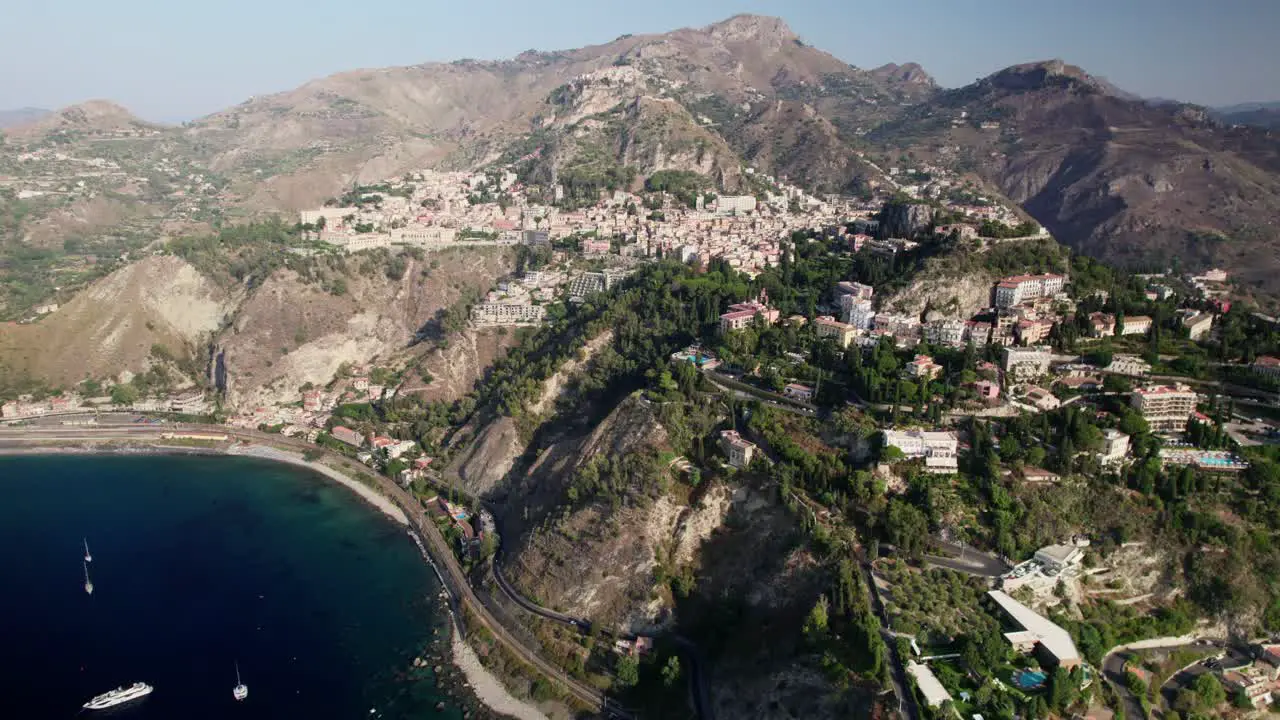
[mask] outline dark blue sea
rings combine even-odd
[[[461,718],[463,700],[448,699],[430,669],[413,670],[414,657],[447,654],[447,617],[438,599],[439,583],[407,533],[347,490],[304,470],[255,459],[199,456],[0,457],[0,717],[9,718],[367,718]],[[81,705],[93,695],[141,680],[156,687],[146,700],[104,711],[81,711]],[[82,537],[89,541],[94,594],[83,591]],[[250,697],[239,704],[232,699],[237,661]]]

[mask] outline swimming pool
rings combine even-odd
[[[1047,674],[1041,671],[1029,670],[1016,670],[1012,676],[1012,681],[1017,688],[1024,690],[1034,690],[1043,686],[1047,679]]]

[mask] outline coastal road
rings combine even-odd
[[[418,500],[385,476],[377,475],[378,489],[404,511],[412,526],[424,540],[450,595],[471,612],[473,618],[487,629],[513,654],[559,684],[577,700],[611,718],[631,718],[630,714],[595,688],[570,677],[522,642],[497,621],[472,590],[447,541],[427,515]],[[0,447],[27,447],[47,443],[91,443],[116,440],[156,441],[163,432],[223,433],[231,438],[303,451],[322,451],[326,457],[348,463],[350,459],[303,441],[255,431],[220,426],[171,424],[101,427],[0,427]]]

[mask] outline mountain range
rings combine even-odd
[[[11,110],[0,110],[0,129],[12,127],[27,124],[35,121],[49,114],[49,110],[31,107],[25,107]]]
[[[358,181],[374,181],[424,167],[468,169],[525,158],[529,175],[591,189],[603,181],[639,184],[655,170],[697,170],[723,191],[747,190],[742,169],[751,165],[821,192],[863,192],[886,181],[882,170],[903,156],[956,170],[1017,202],[1062,242],[1096,256],[1136,267],[1225,267],[1254,292],[1280,293],[1280,180],[1276,138],[1265,128],[1235,125],[1237,112],[1272,113],[1268,107],[1216,113],[1193,105],[1148,103],[1060,60],[1011,67],[963,88],[943,89],[916,63],[859,69],[805,43],[780,19],[742,14],[703,28],[621,37],[602,45],[552,52],[528,51],[506,61],[461,61],[339,73],[282,93],[261,96],[178,127],[154,126],[98,101],[64,110],[11,130],[5,150],[23,150],[55,133],[136,130],[152,153],[200,168],[218,188],[217,205],[237,213],[288,211],[314,205]],[[149,212],[163,215],[163,203],[151,202]]]

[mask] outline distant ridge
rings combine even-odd
[[[8,110],[0,110],[0,129],[8,128],[23,125],[37,121],[51,114],[52,111],[43,108],[27,107]]]

